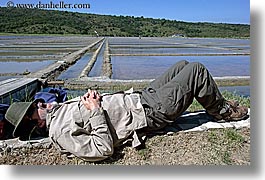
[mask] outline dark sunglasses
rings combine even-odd
[[[35,101],[30,107],[27,112],[26,115],[27,116],[31,118],[34,112],[38,109],[45,109],[43,106],[42,108],[43,104],[47,104],[42,101]]]

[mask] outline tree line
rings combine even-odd
[[[200,22],[196,23],[173,20],[148,18],[141,17],[127,16],[101,15],[62,11],[49,10],[35,9],[7,8],[2,7],[0,10],[0,33],[7,33],[40,34],[81,34],[95,36],[97,31],[99,36],[139,37],[137,36],[148,37],[167,37],[175,35],[175,36],[196,37],[207,37],[230,38],[250,38],[250,25],[246,24],[236,24],[218,23]]]

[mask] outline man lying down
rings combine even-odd
[[[236,101],[224,99],[211,75],[204,65],[196,62],[179,61],[158,78],[153,81],[142,91],[129,93],[121,92],[102,96],[96,90],[90,90],[82,96],[67,101],[61,104],[53,103],[45,103],[42,99],[38,99],[32,102],[16,102],[11,105],[7,111],[5,118],[15,126],[13,134],[16,137],[28,137],[32,132],[36,132],[41,135],[48,135],[56,147],[62,152],[69,152],[76,156],[88,161],[98,161],[107,158],[113,154],[114,148],[131,139],[133,147],[137,147],[142,144],[146,134],[154,132],[163,128],[174,121],[192,104],[194,97],[216,121],[238,121],[246,118],[248,113],[248,107],[240,106]]]

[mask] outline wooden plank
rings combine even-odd
[[[59,85],[63,86],[64,85],[64,81],[49,81],[47,82],[48,86]]]
[[[37,78],[15,78],[9,81],[4,82],[0,87],[0,95],[2,95],[11,91],[16,90],[16,89],[27,85],[28,84],[33,83],[31,82],[37,81]]]
[[[37,78],[14,78],[6,80],[0,82],[0,103],[1,103],[9,104],[13,102],[11,101],[18,100],[20,101],[29,100],[32,95],[40,89],[40,84]]]
[[[11,78],[6,80],[0,81],[0,86],[2,86],[3,85],[17,80],[17,78]]]

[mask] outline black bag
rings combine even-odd
[[[13,125],[5,119],[5,114],[10,105],[6,104],[0,104],[0,140],[3,140],[13,138],[13,134],[12,134],[14,129],[14,125]]]

